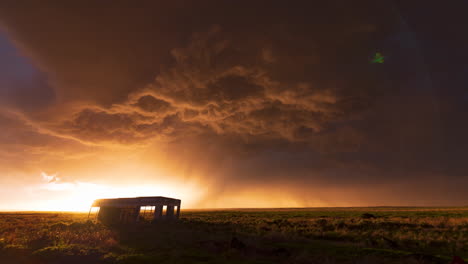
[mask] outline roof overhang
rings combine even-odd
[[[154,197],[146,197],[124,198],[102,199],[98,199],[93,202],[92,207],[104,207],[102,206],[111,207],[127,207],[150,206],[164,205],[173,206],[180,206],[182,200],[166,197],[156,196]]]

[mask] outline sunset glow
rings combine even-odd
[[[86,211],[95,198],[165,196],[181,199],[184,208],[360,206],[383,205],[464,205],[468,203],[466,154],[468,129],[467,123],[466,60],[449,52],[452,48],[428,44],[433,32],[423,30],[417,19],[406,20],[393,1],[364,1],[362,5],[349,1],[303,1],[295,5],[285,5],[283,1],[144,1],[137,7],[122,1],[111,5],[100,1],[86,4],[76,0],[72,7],[53,1],[41,4],[0,3],[0,187],[0,210],[47,210]],[[466,47],[464,39],[454,37],[453,46]],[[461,60],[456,63],[447,63],[452,58]],[[444,35],[436,41],[452,38]]]
[[[188,203],[184,206],[194,206],[202,196],[204,192],[202,187],[193,183],[186,182],[183,184],[168,183],[164,181],[160,181],[156,184],[147,184],[143,185],[129,184],[122,185],[100,184],[76,181],[72,182],[65,182],[60,179],[60,176],[48,175],[42,172],[43,183],[28,187],[30,193],[41,192],[57,198],[51,199],[46,197],[42,198],[37,198],[27,205],[28,210],[41,211],[88,211],[94,199],[120,197],[156,196],[178,197],[185,198]]]

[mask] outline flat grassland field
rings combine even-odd
[[[468,260],[468,207],[432,208],[394,207],[376,207],[368,208],[253,209],[205,210],[182,210],[180,221],[163,221],[153,224],[142,221],[136,225],[111,228],[89,220],[87,213],[50,213],[30,212],[0,213],[0,263],[188,263],[449,263],[454,255]]]

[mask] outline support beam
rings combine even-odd
[[[100,212],[100,208],[99,206],[95,214],[94,221],[98,221],[98,216]]]
[[[163,206],[163,205],[158,204],[160,205],[155,205],[154,216],[153,220],[155,221],[156,220],[160,220],[162,218]]]
[[[174,217],[174,206],[172,205],[168,205],[167,207],[166,218],[169,219],[173,219]]]
[[[176,218],[179,219],[180,215],[180,203],[177,207]]]
[[[138,206],[134,209],[135,211],[135,222],[139,222],[139,216],[141,207],[139,206]]]

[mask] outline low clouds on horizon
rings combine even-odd
[[[390,1],[359,1],[352,4],[345,1],[332,1],[320,4],[301,1],[286,8],[283,1],[256,1],[252,3],[234,3],[223,1],[180,1],[166,2],[142,1],[137,4],[123,1],[83,1],[71,4],[51,1],[0,4],[0,22],[9,41],[0,42],[0,53],[11,54],[13,46],[20,53],[0,63],[0,70],[15,62],[16,67],[0,81],[0,125],[3,130],[0,140],[3,173],[13,175],[19,171],[31,172],[40,168],[50,173],[73,174],[79,177],[80,167],[96,167],[92,160],[106,154],[106,162],[112,163],[114,153],[138,153],[144,163],[171,163],[170,167],[190,178],[191,173],[216,184],[206,195],[211,198],[240,189],[264,189],[281,184],[287,185],[289,194],[297,188],[303,206],[316,197],[306,189],[317,190],[321,187],[353,193],[354,198],[328,197],[323,191],[321,199],[337,205],[350,201],[369,203],[401,203],[408,199],[424,204],[467,203],[468,197],[461,195],[460,183],[467,180],[459,175],[463,168],[448,168],[443,156],[444,142],[438,99],[414,37]],[[377,50],[388,57],[383,65],[368,63]],[[392,185],[399,197],[391,197],[392,191],[375,192]],[[108,182],[124,180],[108,178]]]

